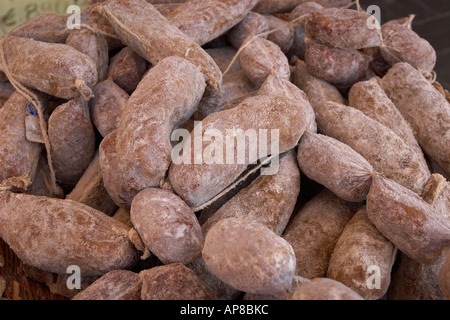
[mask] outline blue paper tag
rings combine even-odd
[[[26,110],[27,114],[34,115],[32,116],[37,116],[38,114],[36,107],[30,102],[28,101],[26,104]]]

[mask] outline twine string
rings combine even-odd
[[[259,164],[257,166],[250,170],[243,176],[230,185],[221,192],[211,199],[205,203],[200,206],[192,208],[193,211],[196,212],[200,211],[211,205],[223,196],[225,195],[233,189],[242,182],[244,181],[251,175],[260,169],[271,161],[276,157],[280,155],[278,154],[274,154],[276,155],[272,155],[264,160]]]
[[[54,194],[60,194],[60,187],[57,185],[55,172],[53,167],[53,163],[51,153],[51,145],[49,139],[47,130],[47,126],[44,115],[43,110],[42,104],[36,95],[32,91],[28,89],[18,81],[14,77],[11,72],[5,55],[4,48],[4,41],[0,41],[0,57],[3,67],[5,73],[10,82],[17,91],[19,93],[25,98],[33,104],[36,108],[38,114],[40,127],[42,134],[47,155],[47,160],[49,167],[51,180],[50,191]],[[6,37],[4,40],[8,38]]]

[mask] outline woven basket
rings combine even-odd
[[[29,277],[23,263],[4,241],[0,237],[0,275],[6,282],[6,290],[1,298],[15,300],[67,300],[67,298],[52,293],[46,284],[35,280]]]

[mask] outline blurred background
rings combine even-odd
[[[16,26],[31,17],[47,12],[55,12],[61,14],[66,14],[67,8],[71,5],[78,5],[82,10],[89,5],[88,0],[0,0],[0,36],[8,32]]]
[[[429,41],[436,51],[437,57],[437,62],[434,70],[437,74],[437,81],[441,83],[447,90],[450,90],[450,0],[360,0],[361,6],[365,9],[371,5],[376,5],[380,7],[381,11],[381,24],[390,20],[408,16],[415,13],[415,17],[412,23],[413,30],[423,38]]]
[[[411,13],[416,15],[412,25],[415,32],[430,42],[435,49],[437,54],[437,63],[435,69],[438,76],[437,80],[447,89],[450,91],[450,0],[360,0],[361,6],[365,9],[371,5],[376,5],[380,7],[381,11],[381,23],[394,19],[409,16]],[[53,11],[59,13],[65,13],[68,6],[73,5],[77,5],[82,9],[88,5],[88,0],[0,0],[0,36],[4,34],[20,23],[32,16],[49,11]]]

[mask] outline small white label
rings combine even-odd
[[[31,115],[27,115],[25,118],[26,137],[28,141],[33,142],[40,143],[44,144],[44,141],[42,133],[40,126],[39,117],[37,116]]]

